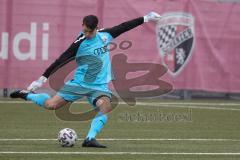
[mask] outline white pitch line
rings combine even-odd
[[[212,102],[208,103],[200,102],[148,102],[150,103],[142,102],[137,102],[137,104],[142,105],[156,104],[167,105],[193,105],[208,106],[217,106],[215,105],[222,106],[240,106],[240,103],[234,103],[228,102],[230,103],[226,103],[218,102],[220,103]]]
[[[129,138],[125,139],[113,138],[101,138],[97,140],[104,141],[231,141],[240,142],[240,139],[198,139],[194,138],[186,139],[182,139],[166,138],[167,139],[161,138],[148,138],[150,139],[146,138]],[[22,139],[18,138],[20,139],[0,139],[0,141],[55,141],[58,139]],[[77,139],[80,140],[85,140],[83,139]]]
[[[226,103],[218,102],[220,103],[212,102],[208,103],[200,102],[137,102],[136,105],[147,105],[151,104],[156,105],[192,105],[209,106],[217,106],[215,105],[222,106],[240,106],[240,102],[238,103],[231,103],[233,102]],[[24,103],[33,103],[29,101],[14,101],[8,100],[6,101],[0,101],[0,104],[7,104]],[[77,101],[73,103],[80,104],[88,104],[87,102],[83,101]],[[119,102],[119,104],[127,104],[124,102]]]
[[[0,101],[0,104],[28,104],[33,102],[27,101]]]
[[[160,107],[175,108],[181,108],[196,109],[201,109],[216,110],[220,110],[235,111],[240,111],[240,108],[232,108],[216,107],[211,107],[195,106],[190,106],[174,105],[170,105],[164,104],[166,105],[149,104],[146,104],[141,106],[156,107]]]
[[[200,109],[217,110],[237,111],[240,111],[240,108],[233,108],[215,107],[208,107],[211,106],[240,106],[240,103],[197,103],[199,102],[194,103],[182,102],[184,103],[179,102],[181,103],[163,102],[157,103],[153,102],[147,103],[141,102],[137,102],[136,105],[151,107],[159,107],[184,108]],[[0,101],[0,104],[29,104],[33,102],[25,101]],[[87,102],[73,102],[76,104],[87,104]],[[127,103],[121,102],[118,103],[121,104],[125,104]],[[205,106],[207,107],[202,107]],[[193,106],[194,105],[196,106]]]
[[[0,154],[50,154],[73,155],[240,155],[240,153],[238,152],[191,152],[193,153],[189,152],[20,152],[8,151],[4,152],[0,152]]]

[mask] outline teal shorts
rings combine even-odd
[[[72,80],[69,81],[67,81],[63,87],[58,91],[57,95],[61,97],[65,100],[71,102],[73,102],[86,96],[89,102],[89,103],[95,107],[96,105],[97,100],[102,97],[109,97],[111,100],[112,94],[113,93],[109,90],[107,85],[106,84],[94,86],[95,87],[91,86],[88,87],[85,83],[84,86],[80,85]]]

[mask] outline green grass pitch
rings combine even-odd
[[[221,160],[240,159],[240,101],[208,100],[194,100],[190,101],[170,100],[147,100],[139,102],[135,107],[130,107],[123,103],[110,113],[108,122],[104,129],[97,137],[101,143],[109,147],[105,149],[87,148],[82,148],[81,144],[87,133],[89,128],[90,121],[64,121],[58,118],[54,112],[45,110],[31,103],[24,103],[24,101],[15,101],[2,99],[0,105],[0,160],[6,159],[21,160],[39,160],[43,159],[74,160],[86,159],[97,160],[102,159],[106,160],[115,159],[131,159],[136,160],[153,159],[190,160],[194,159],[203,160],[216,159]],[[74,147],[70,148],[64,148],[59,145],[56,139],[58,131],[64,128],[73,128],[78,134],[79,139]],[[75,113],[86,110],[90,108],[87,103],[73,103],[70,111]]]

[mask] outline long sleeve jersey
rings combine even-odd
[[[85,38],[84,33],[80,33],[76,40],[71,44],[69,48],[58,57],[45,71],[42,75],[47,78],[56,71],[56,70],[73,60],[76,60],[77,66],[73,79],[76,82],[80,84],[83,83],[98,85],[99,84],[106,84],[110,82],[113,78],[111,67],[111,63],[110,59],[109,50],[107,46],[113,39],[117,37],[123,33],[132,29],[144,23],[143,16],[135,19],[125,22],[111,28],[108,28],[97,31],[95,36],[89,39]]]

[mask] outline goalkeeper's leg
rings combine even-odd
[[[108,117],[107,118],[107,113],[109,113],[110,112],[112,108],[111,105],[110,98],[111,97],[102,95],[103,97],[95,99],[96,103],[94,105],[99,108],[99,112],[93,120],[92,120],[89,132],[88,132],[87,136],[82,145],[82,147],[94,147],[101,148],[105,148],[107,147],[103,145],[98,143],[98,141],[94,138],[96,137],[98,133],[100,133],[104,126],[106,125]]]
[[[46,109],[50,110],[54,110],[59,108],[67,104],[69,102],[67,101],[66,101],[61,97],[57,95],[53,96],[52,98],[46,93],[35,93],[24,90],[17,90],[19,91],[12,92],[10,95],[11,98],[21,98],[25,100],[31,101],[40,106]]]

